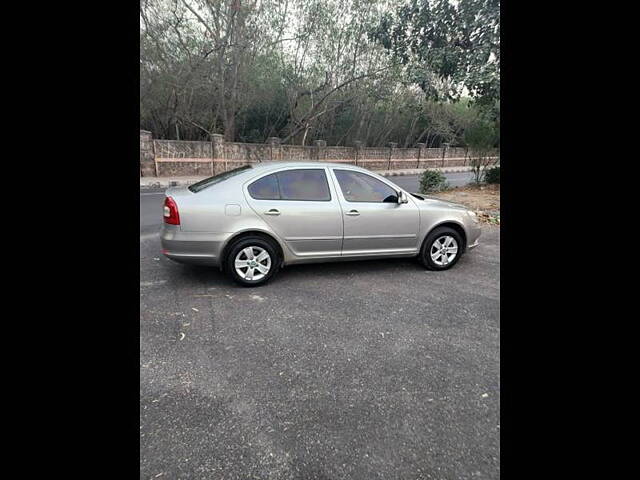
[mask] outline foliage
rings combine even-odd
[[[425,170],[420,178],[420,186],[419,184],[420,193],[429,193],[441,191],[447,189],[449,186],[443,173],[438,170]]]
[[[479,117],[466,129],[463,137],[465,145],[468,146],[473,176],[473,182],[477,184],[481,183],[484,179],[485,171],[487,167],[493,165],[498,161],[495,157],[497,154],[498,141],[499,137],[495,125],[486,120],[485,118]]]
[[[214,133],[223,133],[228,141],[261,142],[276,135],[286,143],[308,145],[317,139],[326,140],[328,145],[352,145],[357,140],[368,146],[383,146],[392,141],[405,148],[421,142],[432,148],[445,142],[463,146],[465,131],[480,115],[499,129],[499,72],[494,61],[481,63],[486,54],[499,59],[499,47],[492,32],[499,27],[494,1],[460,0],[458,7],[447,7],[439,0],[427,9],[425,0],[191,0],[142,0],[140,4],[140,129],[150,130],[156,138],[206,140]],[[429,27],[421,34],[403,35],[403,25],[413,29],[424,24]],[[464,28],[476,28],[477,34],[464,33]],[[407,57],[402,55],[403,42],[407,43]],[[462,47],[451,47],[456,42],[462,42]],[[453,43],[442,40],[451,36]]]
[[[410,0],[394,10],[383,15],[378,26],[372,33],[407,69],[409,74],[432,99],[442,98],[451,99],[460,98],[466,89],[482,106],[493,107],[499,98],[500,84],[500,0]]]
[[[493,184],[500,184],[500,166],[494,166],[496,167],[488,168],[485,172],[485,179],[486,183]]]

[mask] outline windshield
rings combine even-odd
[[[250,165],[246,165],[241,167],[225,172],[219,174],[205,179],[198,182],[188,187],[191,192],[196,193],[215,184],[219,183],[253,167]]]

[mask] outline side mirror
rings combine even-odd
[[[408,199],[404,193],[405,192],[399,191],[397,195],[397,203],[400,204],[404,204],[408,203]]]

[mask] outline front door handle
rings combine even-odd
[[[280,212],[276,209],[270,209],[270,210],[263,213],[266,215],[270,215],[275,216],[280,215]]]
[[[353,209],[345,213],[345,215],[352,216],[359,216],[360,214],[357,210]]]

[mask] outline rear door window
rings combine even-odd
[[[280,190],[281,199],[286,200],[309,201],[328,201],[331,199],[325,171],[320,169],[299,169],[297,170],[290,170],[277,173]]]
[[[248,190],[252,198],[260,200],[280,200],[303,201],[330,201],[331,197],[325,170],[321,169],[297,169],[279,172],[263,177],[249,185]]]

